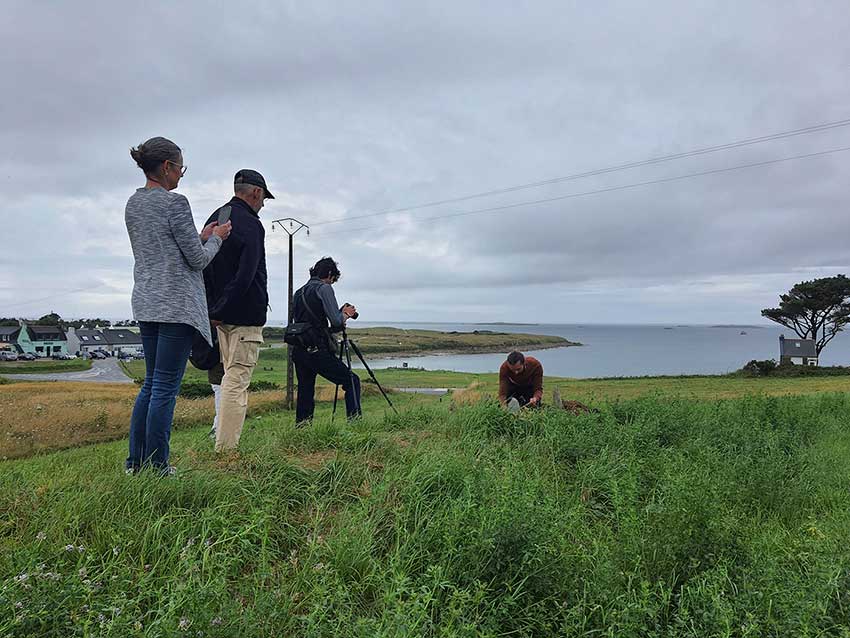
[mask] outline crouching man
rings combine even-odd
[[[540,407],[543,393],[543,368],[541,363],[533,357],[525,357],[521,352],[513,351],[508,356],[505,362],[501,365],[499,373],[499,399],[501,406],[513,412],[517,412],[523,407]]]

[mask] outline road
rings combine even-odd
[[[2,374],[4,378],[26,381],[41,381],[45,380],[56,381],[80,381],[110,383],[133,383],[132,379],[126,376],[115,358],[111,357],[103,360],[93,360],[91,369],[84,371],[55,373],[11,374]]]

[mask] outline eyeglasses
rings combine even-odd
[[[189,166],[185,165],[177,164],[177,163],[170,160],[165,160],[169,163],[179,168],[181,177],[184,176]]]

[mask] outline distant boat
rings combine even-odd
[[[742,331],[741,330],[740,335],[746,335],[747,333],[746,331]]]

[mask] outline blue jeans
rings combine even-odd
[[[186,324],[150,322],[140,322],[140,332],[145,355],[146,375],[132,411],[129,440],[129,455],[126,462],[127,469],[138,469],[146,465],[162,470],[168,468],[169,442],[176,399],[185,370],[196,329]]]

